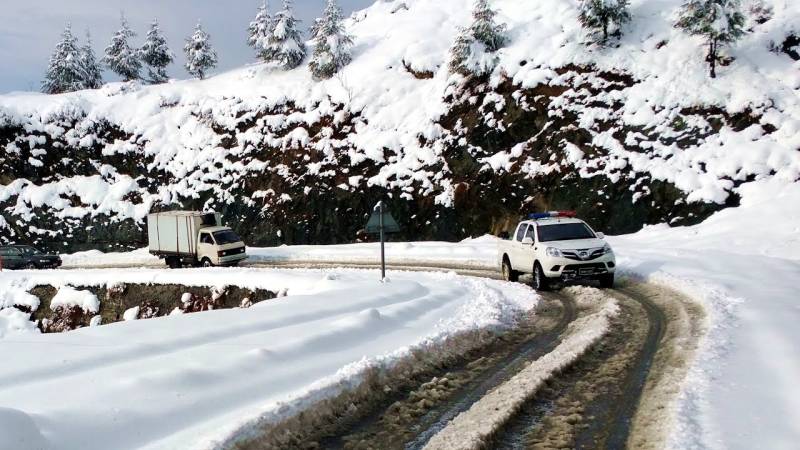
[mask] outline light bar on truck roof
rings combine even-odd
[[[576,211],[549,211],[551,212],[535,213],[529,214],[528,217],[529,220],[535,220],[549,218],[557,218],[559,217],[572,218],[576,217]]]

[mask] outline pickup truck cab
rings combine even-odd
[[[521,221],[510,239],[500,242],[498,252],[498,261],[504,280],[516,282],[521,274],[533,274],[533,285],[536,290],[547,290],[558,282],[565,282],[583,280],[598,280],[603,288],[613,288],[616,263],[613,251],[605,241],[603,233],[597,233],[583,221],[576,218],[571,211],[530,214],[529,220]]]

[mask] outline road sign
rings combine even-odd
[[[371,216],[365,228],[365,231],[370,234],[379,234],[381,230],[381,214],[380,210],[382,209],[383,223],[383,233],[396,233],[400,231],[400,227],[389,211],[378,207],[384,203],[380,202],[376,207]]]
[[[400,231],[400,227],[388,211],[386,211],[383,201],[380,201],[375,207],[371,216],[365,228],[367,233],[379,233],[380,237],[381,261],[381,281],[385,281],[385,233],[394,233]]]

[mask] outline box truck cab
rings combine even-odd
[[[148,214],[148,230],[149,252],[164,260],[169,267],[174,268],[185,266],[233,266],[247,258],[245,245],[237,234],[230,228],[222,225],[220,214],[189,211],[174,211],[170,212]]]

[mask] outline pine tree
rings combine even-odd
[[[77,40],[73,35],[71,29],[71,25],[67,24],[62,34],[62,38],[58,43],[50,59],[49,65],[42,84],[42,91],[49,94],[55,94],[79,90],[83,88],[83,76],[81,68],[80,55],[80,51]]]
[[[472,15],[472,24],[467,28],[461,28],[451,48],[449,66],[451,72],[466,75],[487,73],[495,67],[497,57],[492,54],[507,44],[506,25],[496,23],[496,12],[490,8],[489,0],[476,0],[473,6]]]
[[[137,35],[130,28],[123,14],[121,18],[121,28],[115,33],[110,44],[105,50],[105,56],[103,60],[110,70],[122,77],[124,81],[136,80],[140,78],[139,72],[141,68],[141,62],[138,56],[138,52],[129,45],[129,40]]]
[[[80,60],[82,84],[84,89],[96,89],[102,86],[102,70],[96,58],[92,45],[91,35],[87,29],[86,36],[86,43],[80,48]]]
[[[607,42],[609,35],[609,30],[615,28],[619,29],[624,24],[631,20],[631,16],[629,12],[629,0],[582,0],[580,7],[579,20],[584,27],[592,31],[596,39],[603,43]],[[602,35],[597,34],[598,31],[602,31]]]
[[[276,62],[284,69],[293,69],[301,64],[306,55],[306,48],[305,43],[297,27],[300,21],[295,18],[293,14],[291,0],[284,0],[283,9],[275,15],[274,27],[268,41],[268,52],[270,56],[270,60]]]
[[[745,17],[741,12],[739,0],[688,0],[682,7],[676,26],[690,34],[704,37],[708,46],[708,53],[706,59],[710,66],[710,78],[716,78],[716,66],[719,56],[720,46],[733,43],[744,35],[744,29]]]
[[[166,72],[166,67],[174,61],[174,55],[168,47],[166,40],[161,31],[157,20],[153,20],[143,45],[140,50],[141,61],[148,66],[148,77],[151,83],[162,83],[168,80],[168,76]]]
[[[187,39],[184,49],[187,61],[185,67],[190,74],[204,80],[207,71],[215,67],[217,63],[217,55],[210,43],[210,37],[202,28],[200,23],[198,23],[192,36]]]
[[[315,40],[315,49],[309,65],[315,79],[326,79],[330,78],[343,67],[352,61],[351,49],[353,43],[352,38],[346,31],[342,22],[342,12],[335,0],[328,0],[326,5]]]
[[[471,58],[472,52],[472,47],[475,42],[472,32],[470,28],[461,28],[453,44],[450,49],[450,55],[449,66],[451,73],[458,73],[467,76],[472,73],[468,63]]]
[[[258,10],[257,14],[254,19],[249,25],[248,32],[248,45],[252,47],[256,52],[257,56],[264,61],[268,61],[271,56],[269,52],[269,38],[272,33],[273,27],[273,21],[269,13],[269,8],[266,0]]]
[[[507,41],[505,24],[495,24],[496,12],[490,8],[488,0],[476,0],[472,12],[473,22],[470,28],[473,38],[477,41],[483,43],[487,51],[494,52],[503,47]]]

